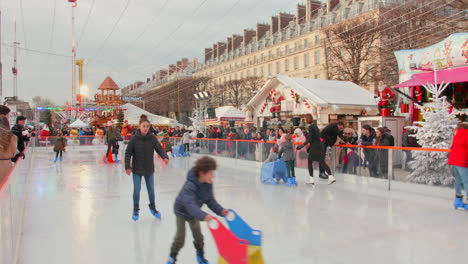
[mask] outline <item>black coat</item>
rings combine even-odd
[[[200,209],[205,204],[215,213],[220,216],[222,216],[223,207],[218,203],[214,197],[213,188],[213,184],[200,183],[196,174],[193,168],[188,172],[186,181],[176,199],[174,206],[174,211],[177,216],[182,217],[188,220],[195,218],[199,220],[203,220],[207,214]]]
[[[15,124],[11,129],[13,134],[17,136],[17,148],[19,152],[23,152],[25,148],[25,142],[29,141],[29,137],[23,135],[22,133],[24,130],[24,129],[21,125],[17,124]]]
[[[154,150],[164,159],[169,159],[166,153],[157,139],[154,135],[149,132],[146,136],[141,135],[140,130],[137,130],[135,134],[131,139],[127,147],[125,154],[125,170],[131,169],[133,173],[142,176],[148,176],[154,173]],[[132,159],[132,164],[130,167],[130,162]]]
[[[369,137],[368,137],[364,135],[361,135],[360,140],[362,145],[365,146],[372,146],[373,144],[374,139],[376,139],[376,133],[374,129],[372,127],[371,132]],[[375,156],[374,154],[375,150],[374,149],[364,148],[363,153],[364,151],[365,158],[367,161],[372,162],[375,160]]]
[[[379,163],[380,167],[380,171],[385,174],[387,173],[388,169],[388,156],[389,150],[385,149],[377,149],[376,154],[376,159]],[[381,137],[379,142],[377,142],[378,147],[379,146],[394,146],[394,138],[388,133],[383,133]]]
[[[312,161],[320,161],[320,160],[322,156],[322,143],[320,140],[320,133],[318,128],[316,124],[311,124],[308,129],[307,139],[303,146],[305,146],[308,144],[310,144],[308,148],[309,158]]]
[[[346,140],[345,139],[341,130],[340,132],[336,123],[332,123],[334,124],[330,124],[323,129],[320,134],[320,137],[324,139],[326,144],[329,146],[333,146],[336,142],[338,137],[339,137],[344,140]]]

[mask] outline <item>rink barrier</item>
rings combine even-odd
[[[391,189],[392,181],[403,182],[414,182],[414,179],[409,179],[412,172],[408,167],[410,165],[406,159],[418,152],[426,152],[427,158],[436,155],[447,154],[452,150],[448,149],[420,148],[385,146],[370,146],[339,144],[333,146],[332,150],[327,152],[326,158],[326,162],[329,166],[333,175],[338,174],[349,174],[367,177],[372,177],[386,180],[389,190]],[[204,138],[190,138],[190,146],[191,152],[196,149],[195,153],[232,158],[236,159],[262,162],[268,157],[270,148],[278,142],[274,141],[236,139]],[[81,146],[104,146],[106,142],[105,136],[65,136],[68,140],[72,139],[73,144],[67,144],[67,148],[75,149]],[[346,152],[352,148],[358,156],[359,164],[354,166],[350,171],[350,166],[345,164],[342,160],[342,152]],[[55,136],[49,137],[37,137],[34,145],[40,147],[52,147]],[[307,157],[299,156],[300,151],[295,150],[296,160],[296,168],[302,168],[307,169]],[[381,150],[376,155],[383,155],[385,158],[381,156],[375,156],[374,162],[366,161],[364,153],[364,149]],[[173,146],[181,145],[183,137],[168,137],[171,139]],[[124,145],[131,139],[131,135],[123,136]],[[431,163],[425,166],[426,173],[431,171]],[[451,182],[440,184],[434,184],[437,186],[451,186]],[[302,145],[302,143],[292,143],[296,146]],[[155,136],[161,140],[165,136]],[[447,168],[444,172],[451,175]],[[314,169],[317,169],[317,164],[314,164]],[[92,142],[88,139],[92,137]],[[124,147],[120,148],[123,152]],[[430,184],[422,182],[422,184]]]
[[[9,172],[5,177],[0,183],[0,193],[1,193],[5,185],[6,185],[10,178],[13,173],[17,167],[21,162],[23,160],[22,158],[18,158],[14,165],[10,170]],[[26,152],[30,146],[31,145],[31,141],[29,141],[27,146],[26,147],[23,151],[22,153],[26,153]],[[28,158],[27,156],[26,158]]]
[[[417,151],[425,151],[446,152],[451,152],[451,149],[422,148],[408,147],[383,146],[371,146],[355,145],[337,144],[333,146],[339,147],[354,148],[384,149],[402,150]],[[265,143],[276,144],[276,141],[254,140],[235,139],[235,140],[230,139],[214,138],[190,138],[190,140],[211,141],[237,142],[261,143]],[[82,138],[105,138],[105,136],[95,135],[97,136],[62,136],[65,138],[77,139]],[[48,136],[44,139],[52,139],[57,138],[57,136]],[[168,137],[171,139],[183,139],[183,137]],[[302,145],[302,143],[292,143],[295,145]],[[165,136],[155,136],[161,139]],[[45,138],[37,136],[37,139]],[[131,138],[131,135],[130,135],[126,136]],[[125,138],[124,141],[128,141]],[[91,143],[87,145],[92,145]]]

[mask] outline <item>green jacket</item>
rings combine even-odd
[[[110,141],[116,141],[118,136],[117,133],[118,133],[116,128],[112,127],[109,127],[106,132],[107,141],[109,142]]]
[[[169,138],[163,138],[163,140],[161,142],[165,144],[165,151],[168,152],[172,151],[172,145]]]

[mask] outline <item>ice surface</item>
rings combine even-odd
[[[218,158],[219,168],[215,181],[215,195],[222,206],[235,209],[252,227],[263,231],[263,254],[267,264],[332,263],[390,263],[465,263],[468,237],[468,212],[452,210],[452,196],[434,194],[433,190],[414,193],[401,191],[388,192],[385,186],[365,178],[345,178],[337,174],[337,184],[328,187],[325,181],[316,179],[317,187],[309,187],[304,184],[307,176],[306,170],[297,170],[299,187],[272,186],[262,185],[259,180],[260,163],[223,158]],[[185,179],[186,172],[197,157],[172,159],[170,164],[164,168],[157,168],[155,180],[157,207],[162,212],[162,220],[155,219],[147,209],[148,200],[146,190],[142,185],[140,221],[136,222],[131,221],[132,199],[132,178],[124,173],[123,164],[102,164],[103,150],[75,150],[65,153],[63,163],[53,164],[53,152],[36,152],[33,158],[34,169],[28,180],[25,222],[19,264],[104,263],[120,264],[139,263],[165,263],[175,231],[175,217],[173,213],[173,203]],[[179,263],[196,263],[191,234],[188,227],[186,243],[179,257]],[[207,257],[212,263],[216,263],[217,251],[210,233],[203,222]]]

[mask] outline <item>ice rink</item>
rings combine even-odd
[[[468,211],[454,211],[452,207],[453,190],[407,185],[388,192],[385,181],[360,177],[337,175],[337,183],[329,186],[321,179],[314,188],[304,184],[307,174],[305,170],[297,170],[299,187],[293,187],[264,185],[259,182],[260,163],[218,157],[219,167],[215,181],[215,195],[222,206],[234,209],[253,227],[263,231],[263,252],[265,263],[274,264],[326,263],[330,264],[347,263],[377,263],[381,264],[410,263],[466,263],[466,253],[468,249]],[[116,264],[143,263],[148,264],[165,263],[175,231],[175,217],[173,213],[173,203],[185,179],[186,173],[197,156],[186,158],[173,158],[166,168],[158,167],[155,175],[156,205],[162,214],[162,220],[157,220],[149,213],[146,189],[142,186],[140,219],[137,223],[131,220],[132,202],[132,178],[124,173],[123,164],[102,164],[103,151],[83,148],[66,152],[62,163],[53,164],[53,152],[38,151],[31,157],[33,168],[26,184],[26,205],[19,263],[26,264],[46,263],[50,264],[77,263],[95,264],[108,263]],[[196,263],[191,234],[188,230],[186,244],[179,257],[178,263]],[[203,222],[207,259],[216,264],[218,253],[210,232]]]

